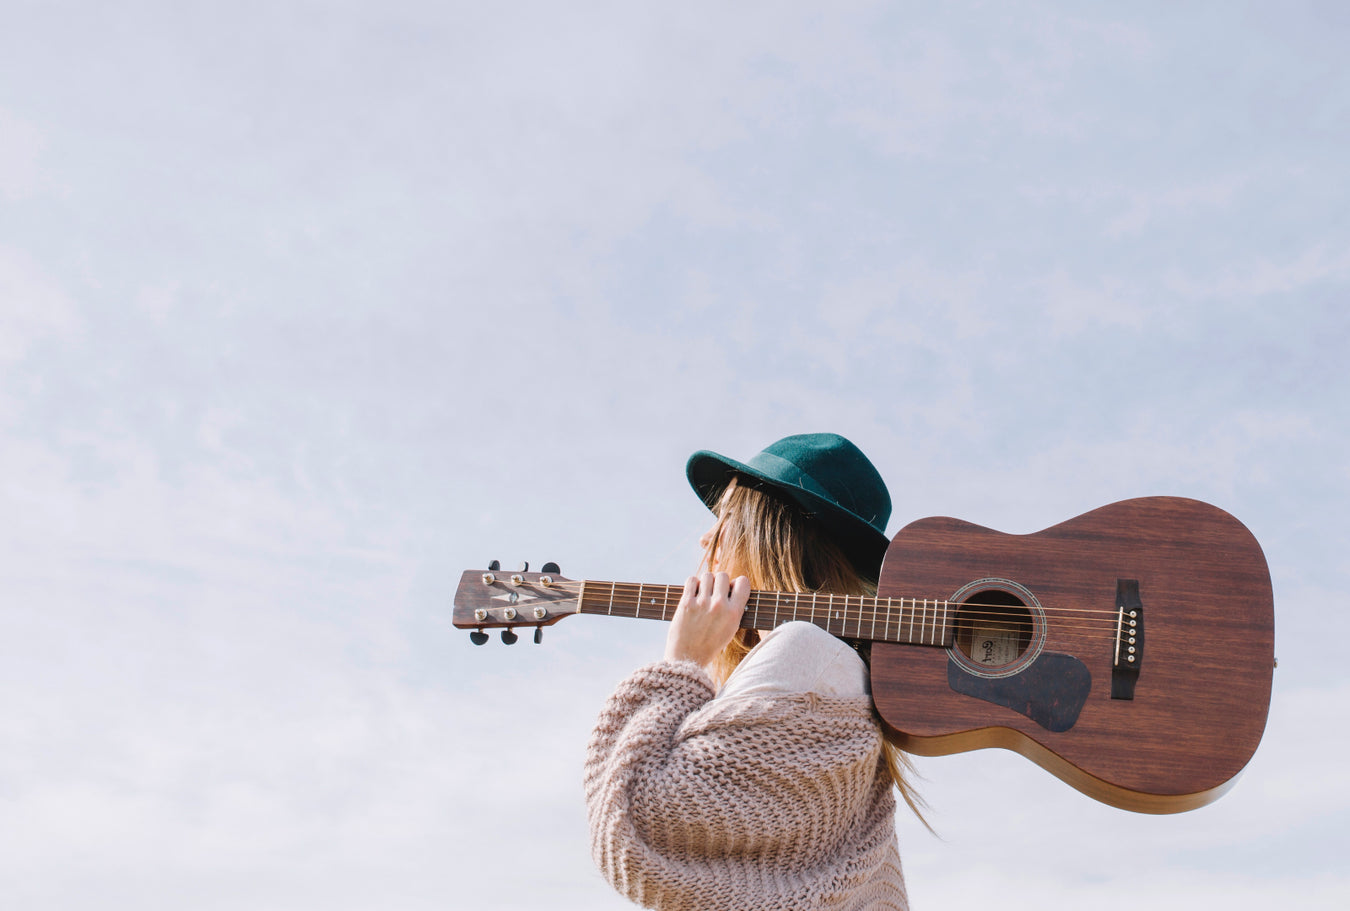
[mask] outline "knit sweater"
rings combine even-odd
[[[868,697],[833,697],[802,693],[715,699],[710,678],[693,662],[660,663],[642,668],[621,683],[605,705],[588,746],[584,779],[594,860],[613,887],[633,901],[663,911],[708,911],[712,909],[908,909],[894,826],[895,803],[882,752],[882,740]]]

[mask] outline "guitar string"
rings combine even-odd
[[[866,608],[865,618],[892,616],[893,620],[903,621],[904,614],[923,616],[939,609],[956,612],[967,617],[1008,618],[1008,610],[1027,609],[1025,605],[1000,605],[981,602],[953,602],[940,599],[875,599],[868,596],[869,604],[861,605],[856,602],[828,604],[817,601],[814,613],[824,612],[828,618],[830,611],[847,614]],[[1088,624],[1116,626],[1119,610],[1040,606],[1046,613]],[[634,584],[629,591],[624,585],[616,585],[612,595],[604,588],[594,593],[598,600],[618,601],[615,607],[632,610],[645,611],[653,606],[653,600],[637,601],[638,587]],[[746,609],[757,613],[775,610],[784,613],[796,609],[796,614],[813,613],[810,605],[802,605],[799,598],[784,597],[768,604],[768,596],[755,593]],[[667,607],[672,602],[679,603],[672,592],[661,598],[662,608]]]
[[[954,602],[930,599],[927,606],[915,603],[904,609],[892,602],[888,607],[897,613],[883,616],[879,609],[879,600],[865,596],[874,601],[872,613],[850,616],[844,605],[836,605],[836,613],[844,615],[830,617],[827,604],[825,617],[817,617],[815,611],[810,614],[811,622],[824,619],[823,628],[830,632],[838,625],[838,635],[847,636],[849,625],[855,625],[855,632],[861,634],[863,627],[868,627],[869,639],[876,631],[876,623],[881,623],[883,633],[889,634],[892,626],[897,628],[895,634],[878,637],[874,641],[905,642],[909,637],[900,635],[906,628],[902,611],[909,610],[911,614],[908,630],[922,630],[926,627],[936,630],[937,619],[936,610],[938,605],[958,611],[952,622],[953,630],[972,627],[972,618],[989,618],[1007,623],[1006,607],[1025,607],[1021,605],[1006,606],[985,604],[978,602]],[[1056,630],[1089,630],[1099,634],[1105,629],[1108,635],[1096,635],[1085,638],[1103,641],[1116,640],[1117,612],[1097,609],[1041,608],[1046,611],[1071,616],[1077,609],[1078,617],[1060,616],[1054,624]],[[613,615],[642,619],[645,606],[635,600],[638,592],[649,587],[655,590],[666,588],[662,600],[663,616],[671,598],[682,587],[659,584],[617,583],[592,582],[593,586],[612,586],[609,600],[611,609],[617,607],[621,612]],[[770,606],[761,602],[772,592],[753,592],[756,613],[769,611]],[[548,587],[561,589],[575,595],[580,594],[580,583],[555,583]],[[972,611],[973,606],[990,607],[991,611]],[[789,605],[780,602],[774,607],[785,612]],[[1082,616],[1087,613],[1110,615],[1102,618]],[[594,592],[598,600],[603,597],[603,588]],[[1067,619],[1077,619],[1079,623],[1060,622]],[[669,619],[664,616],[657,618],[654,614],[646,619]],[[1026,623],[1012,618],[1014,624]],[[613,602],[617,595],[619,602],[616,606]],[[801,615],[800,602],[796,614]],[[531,625],[525,618],[523,626]]]
[[[997,617],[1005,616],[1008,609],[1026,609],[1026,605],[1000,605],[983,602],[955,602],[943,599],[887,598],[849,595],[850,604],[837,603],[831,608],[830,604],[816,601],[816,610],[855,611],[859,609],[858,598],[871,602],[868,620],[874,614],[880,618],[883,608],[898,614],[908,611],[931,611],[939,607],[957,611],[967,616]],[[619,606],[641,610],[651,605],[638,603],[636,599],[641,590],[649,589],[653,593],[665,587],[666,595],[661,598],[663,605],[671,601],[678,603],[677,591],[682,595],[682,586],[654,584],[591,582],[596,599],[623,598],[625,602]],[[1084,622],[1115,626],[1120,609],[1043,606],[1039,608],[1049,614],[1057,614]],[[747,605],[747,610],[765,611],[777,608],[781,611],[788,611],[795,605],[801,613],[801,597],[811,593],[779,593],[756,591],[751,593],[752,603]],[[550,589],[560,588],[574,594],[580,594],[580,583],[555,583]],[[764,604],[768,598],[775,598],[777,604]],[[976,612],[975,607],[990,609]],[[836,599],[845,597],[835,594]]]

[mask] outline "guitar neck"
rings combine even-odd
[[[948,647],[954,640],[956,605],[938,599],[885,598],[817,592],[795,593],[753,591],[740,624],[741,628],[767,630],[792,621],[808,621],[839,637],[844,638]],[[683,586],[586,580],[581,583],[577,612],[589,614],[661,620],[672,620],[683,592]]]

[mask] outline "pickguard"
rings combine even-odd
[[[956,692],[1008,708],[1025,716],[1047,730],[1058,733],[1069,730],[1076,722],[1091,689],[1091,675],[1086,665],[1071,655],[1044,651],[1033,663],[1017,674],[1003,677],[984,677],[963,669],[954,661],[948,661],[948,684]]]

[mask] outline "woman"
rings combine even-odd
[[[691,456],[686,471],[692,486],[717,517],[704,539],[704,572],[689,578],[670,627],[664,660],[640,669],[621,683],[604,707],[589,745],[585,781],[594,859],[612,885],[631,900],[658,909],[847,909],[908,907],[895,834],[893,784],[915,806],[901,776],[902,756],[885,743],[869,697],[866,665],[852,647],[812,624],[792,621],[764,634],[738,628],[751,590],[875,594],[891,504],[884,482],[864,455],[842,436],[810,433],[781,439],[744,464],[704,450]]]

